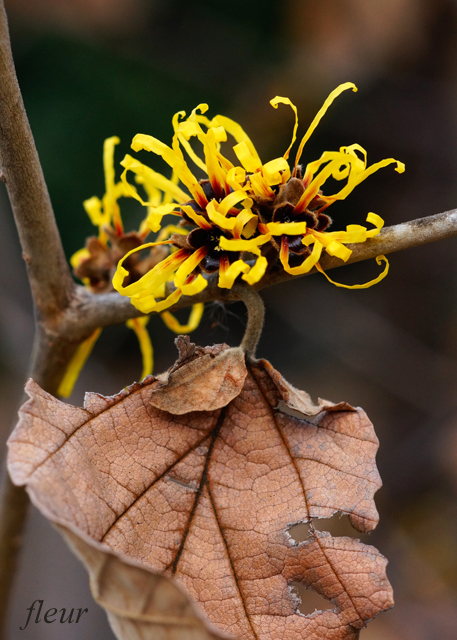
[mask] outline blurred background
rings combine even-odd
[[[268,101],[276,95],[288,96],[298,107],[302,133],[330,91],[341,82],[355,81],[360,92],[343,94],[329,111],[306,148],[304,163],[319,157],[322,152],[357,142],[368,150],[369,164],[391,156],[407,164],[402,176],[389,167],[368,178],[345,202],[331,206],[336,228],[364,220],[369,210],[380,214],[388,225],[452,209],[457,205],[457,2],[453,0],[256,0],[221,3],[212,0],[6,0],[19,81],[68,256],[84,245],[85,237],[94,233],[81,201],[104,192],[102,145],[106,136],[120,136],[117,160],[121,160],[136,132],[149,133],[167,142],[172,138],[171,115],[208,101],[211,115],[223,113],[242,123],[265,160],[282,155],[290,141],[294,117],[288,108],[272,109]],[[457,239],[392,254],[390,275],[373,289],[349,291],[335,288],[318,274],[265,290],[267,321],[259,350],[289,381],[313,395],[363,406],[374,423],[381,444],[377,462],[385,485],[376,497],[382,521],[374,534],[360,537],[389,557],[388,575],[394,587],[397,607],[375,619],[361,634],[362,640],[456,640],[457,628]],[[10,626],[10,640],[94,640],[114,638],[103,613],[91,600],[85,572],[42,516],[32,508]],[[2,443],[15,422],[33,338],[32,306],[21,253],[3,184],[0,197],[2,250],[0,254],[0,411]],[[111,395],[140,376],[141,360],[134,333],[122,326],[104,330],[70,400],[80,406],[85,389]],[[207,306],[202,324],[192,337],[199,344],[224,341],[237,345],[243,332],[245,313],[242,303],[223,308],[216,303]],[[89,614],[77,625],[32,625],[19,633],[27,609],[35,599],[44,599],[46,607],[89,607]],[[157,316],[148,323],[155,349],[156,373],[166,369],[175,361],[174,336]],[[349,283],[369,281],[379,270],[373,261],[332,271],[332,278]],[[337,535],[357,535],[343,518],[334,517],[318,526]],[[303,595],[303,614],[329,605]],[[140,213],[126,207],[125,228],[134,229]],[[298,539],[303,533],[299,527],[292,534]]]

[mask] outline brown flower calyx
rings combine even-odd
[[[144,243],[144,239],[135,231],[118,235],[111,227],[104,227],[110,241],[106,244],[93,235],[86,240],[86,248],[91,256],[82,260],[78,266],[74,268],[74,275],[83,281],[87,281],[92,293],[107,293],[113,291],[112,280],[119,261],[130,251],[139,247]],[[136,281],[167,256],[168,252],[167,247],[157,246],[150,249],[146,256],[142,258],[139,252],[132,254],[124,263],[129,273],[126,283],[130,284]]]

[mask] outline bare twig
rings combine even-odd
[[[1,172],[5,181],[19,233],[24,259],[26,263],[35,304],[40,315],[48,316],[66,307],[69,301],[73,285],[70,272],[66,262],[46,185],[25,110],[15,72],[10,44],[6,14],[2,0],[0,4],[0,77],[1,81],[0,108],[0,156]]]
[[[47,337],[70,302],[74,288],[71,276],[64,254],[54,217],[49,196],[23,103],[16,76],[12,56],[5,10],[1,0],[0,10],[0,179],[6,183],[27,267],[38,322],[36,344],[45,346],[51,343]],[[26,517],[28,500],[23,488],[14,487],[4,472],[0,495],[0,634],[4,627],[12,581],[15,574],[22,533]],[[43,348],[34,349],[37,356],[32,364],[31,375],[40,380],[40,384],[49,391],[55,391],[55,376],[47,377],[48,364],[57,358],[50,347],[46,358],[41,359]],[[64,371],[67,364],[63,353],[58,356],[60,360],[60,368]]]

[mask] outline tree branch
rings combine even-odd
[[[72,278],[65,258],[46,185],[21,95],[15,72],[3,0],[0,5],[0,163],[19,234],[24,260],[26,261],[33,297],[39,316],[49,316],[65,308],[68,304],[73,288]]]
[[[1,170],[0,177],[6,184],[27,268],[38,323],[35,344],[41,346],[35,349],[36,356],[33,360],[30,373],[47,391],[56,392],[55,360],[57,356],[60,372],[64,371],[74,349],[67,348],[67,353],[56,353],[47,337],[53,326],[57,326],[59,317],[69,305],[74,291],[74,286],[61,243],[48,192],[22,99],[15,72],[4,5],[2,0],[0,4],[0,162]],[[0,635],[4,632],[7,611],[12,583],[15,574],[22,533],[27,513],[28,499],[23,487],[14,487],[3,468],[0,499]]]

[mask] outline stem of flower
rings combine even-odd
[[[259,293],[249,286],[240,284],[234,286],[232,290],[233,298],[238,299],[243,301],[247,308],[248,318],[245,332],[240,346],[244,351],[248,360],[254,360],[257,346],[260,338],[264,323],[265,311],[264,303]]]

